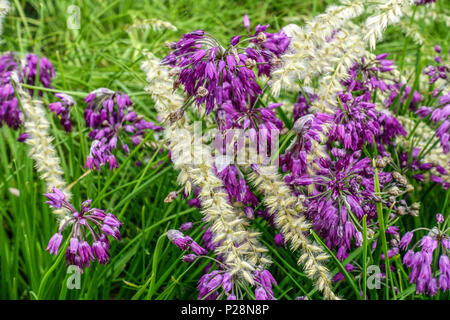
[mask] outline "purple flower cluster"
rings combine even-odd
[[[233,280],[230,274],[226,272],[218,270],[214,270],[212,272],[204,274],[200,279],[198,285],[199,296],[198,299],[205,300],[217,300],[225,296],[227,300],[237,300],[236,296],[234,293],[234,287]]]
[[[198,299],[207,300],[217,300],[226,297],[227,300],[233,300],[242,299],[240,285],[228,272],[221,270],[216,270],[204,274],[199,281],[198,285],[199,295]],[[271,285],[277,284],[271,273],[267,270],[258,270],[254,272],[255,290],[255,300],[275,300]]]
[[[422,237],[422,239],[414,245],[412,249],[408,250],[403,259],[403,263],[406,267],[411,268],[411,272],[409,276],[410,283],[416,283],[416,293],[426,293],[434,296],[439,290],[446,291],[450,291],[450,262],[449,258],[450,246],[450,242],[449,229],[444,230],[445,226],[444,222],[444,218],[442,214],[437,214],[436,218],[438,226],[432,229],[424,228],[419,228],[406,233],[402,238],[399,244],[400,249],[406,250],[413,238],[415,232],[421,230],[427,230],[428,234]],[[416,246],[421,246],[421,250],[416,252],[414,250]],[[437,275],[437,270],[439,266],[439,278]]]
[[[132,106],[132,102],[126,94],[115,92],[104,88],[100,88],[89,94],[85,99],[87,105],[84,114],[86,125],[92,129],[88,136],[93,139],[89,155],[88,155],[85,166],[90,169],[97,168],[100,172],[100,166],[109,164],[110,170],[119,166],[115,156],[112,152],[116,148],[119,141],[124,152],[129,154],[130,150],[125,140],[129,136],[132,144],[137,145],[142,141],[144,133],[148,130],[160,131],[162,128],[151,122],[147,121],[141,116],[137,115]]]
[[[257,198],[250,188],[247,184],[244,176],[236,166],[230,164],[221,171],[217,173],[222,180],[225,188],[227,192],[230,203],[240,202],[246,207],[244,210],[248,218],[253,218],[254,215],[252,207],[256,207],[259,203]]]
[[[39,65],[39,81],[44,87],[49,88],[51,87],[51,80],[55,75],[55,71],[53,66],[49,60],[45,57],[38,58],[38,56],[34,54],[26,54],[26,60],[25,65],[22,71],[23,78],[25,83],[33,85],[39,85],[36,81],[38,63]],[[30,89],[30,94],[32,94],[34,90]],[[42,92],[38,91],[39,95],[42,95]]]
[[[442,86],[432,91],[432,97],[437,99],[437,105],[433,107],[425,106],[420,107],[416,112],[420,117],[425,118],[430,115],[431,121],[440,125],[436,131],[436,136],[440,137],[440,142],[445,154],[450,151],[450,92],[444,92]],[[450,69],[449,65],[442,65],[442,59],[438,54],[435,58],[436,65],[430,65],[424,69],[423,73],[429,76],[429,82],[431,86],[439,79],[444,80],[448,85]],[[436,53],[440,54],[442,50],[437,44],[435,48]]]
[[[255,294],[255,299],[258,300],[276,300],[273,293],[272,288],[272,284],[277,285],[276,281],[272,275],[268,270],[264,270],[260,271],[256,271],[255,274],[255,287],[256,285]]]
[[[62,93],[56,93],[54,96],[61,100],[59,101],[48,104],[48,109],[60,118],[60,123],[64,128],[66,132],[72,132],[72,124],[70,116],[70,108],[75,105],[75,101],[73,97],[69,95]]]
[[[63,208],[71,211],[71,217],[60,227],[59,231],[52,236],[48,244],[47,249],[51,254],[57,254],[60,246],[63,239],[62,232],[67,226],[71,225],[70,242],[66,252],[66,263],[72,265],[77,265],[79,268],[90,267],[90,262],[96,259],[102,264],[106,264],[109,259],[110,242],[107,236],[111,236],[120,242],[121,236],[119,229],[122,224],[113,213],[107,213],[103,210],[95,208],[91,208],[91,200],[87,200],[82,203],[80,212],[75,209],[66,199],[65,194],[60,190],[54,187],[51,192],[45,194],[48,200],[46,203],[57,209]],[[88,239],[90,234],[92,238],[92,244],[89,244]]]
[[[11,128],[17,130],[23,122],[23,115],[20,109],[18,101],[15,95],[14,88],[11,82],[11,75],[16,72],[19,82],[34,85],[40,85],[36,81],[38,59],[39,61],[39,81],[43,86],[48,88],[51,87],[51,79],[55,76],[55,72],[53,66],[47,58],[41,57],[39,60],[37,55],[28,53],[22,66],[20,59],[12,52],[5,52],[0,58],[0,128],[4,123]],[[33,90],[29,89],[31,95],[33,94]],[[42,96],[42,91],[38,93]]]
[[[18,104],[18,101],[14,93],[14,88],[11,82],[11,76],[13,72],[17,72],[20,79],[21,75],[18,71],[18,63],[13,52],[7,52],[0,57],[0,127],[4,123],[8,126],[17,130],[23,121],[23,116]]]
[[[320,158],[316,163],[318,168],[314,175],[296,179],[295,183],[299,186],[313,184],[316,190],[307,199],[307,208],[306,215],[314,222],[314,227],[325,240],[328,247],[338,249],[337,257],[342,260],[346,258],[351,248],[351,243],[354,238],[356,246],[362,245],[362,237],[360,221],[365,214],[370,219],[376,217],[374,186],[374,175],[369,158],[360,159],[361,153],[357,151],[347,156],[344,150],[335,149],[331,151],[336,160]]]
[[[401,168],[407,168],[413,172],[413,178],[418,181],[425,181],[425,172],[431,172],[431,169],[436,169],[436,174],[431,174],[430,181],[440,184],[446,189],[450,188],[450,184],[444,180],[442,176],[445,176],[449,174],[449,170],[440,165],[439,163],[423,162],[419,157],[421,153],[422,149],[415,147],[412,151],[410,156],[407,152],[402,152],[399,157]],[[447,166],[449,164],[443,164]]]
[[[214,36],[200,29],[184,35],[181,40],[170,45],[172,52],[164,58],[163,62],[174,67],[173,72],[177,77],[176,82],[184,86],[184,90],[189,98],[194,97],[196,104],[200,106],[206,103],[206,113],[210,113],[216,105],[220,106],[225,103],[233,106],[237,110],[247,109],[247,105],[252,106],[263,91],[256,81],[256,76],[253,70],[256,66],[259,75],[269,75],[272,67],[278,64],[278,58],[287,48],[289,44],[289,39],[282,31],[274,34],[265,32],[269,26],[258,25],[255,29],[255,35],[243,36],[239,35],[232,38],[228,47],[224,48]]]

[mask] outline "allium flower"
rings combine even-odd
[[[389,108],[393,105],[395,101],[398,101],[398,105],[408,101],[412,88],[404,83],[396,83],[394,84],[389,84],[387,89],[391,92],[389,96],[385,101],[385,106]],[[411,110],[415,110],[417,105],[423,100],[423,98],[418,91],[414,91],[412,94],[410,103],[408,107]]]
[[[222,180],[225,188],[227,192],[230,203],[239,202],[246,206],[257,206],[259,202],[255,194],[251,190],[247,184],[244,176],[240,170],[234,165],[228,165],[217,174]]]
[[[55,93],[55,97],[59,98],[61,101],[50,103],[48,106],[49,110],[55,114],[60,117],[60,123],[64,128],[66,132],[71,132],[72,128],[72,124],[70,116],[70,108],[75,105],[75,101],[72,96],[62,93]]]
[[[19,82],[34,85],[40,85],[36,81],[38,56],[30,53],[26,55],[25,61],[21,62],[17,55],[12,52],[5,52],[0,58],[0,127],[4,123],[14,129],[18,129],[23,122],[23,116],[14,92],[14,88],[11,83],[11,76],[13,72],[18,74]],[[55,74],[53,66],[47,58],[41,57],[39,60],[39,82],[45,87],[51,87],[51,78],[53,78]],[[29,89],[30,96],[33,94],[33,89]],[[38,93],[42,96],[42,91]]]
[[[203,248],[190,237],[185,235],[181,232],[177,230],[173,229],[169,230],[168,230],[166,234],[169,240],[178,247],[183,250],[187,250],[189,247],[195,254],[199,255],[203,255],[207,254],[207,250]]]
[[[133,145],[138,145],[141,141],[146,130],[154,130],[159,132],[162,128],[149,121],[144,120],[142,116],[138,116],[132,107],[132,103],[127,94],[117,93],[105,88],[100,88],[89,94],[85,99],[87,106],[84,114],[87,127],[94,129],[88,134],[94,140],[91,146],[90,153],[87,158],[85,166],[90,169],[96,167],[99,171],[101,165],[109,164],[110,170],[119,166],[113,152],[117,147],[118,142],[120,143],[124,152],[129,153],[129,147],[125,140],[128,136]]]
[[[198,299],[205,300],[217,300],[225,298],[229,300],[243,299],[241,286],[243,285],[225,270],[214,270],[214,271],[204,274],[199,281],[198,287],[199,293]],[[255,300],[275,300],[272,288],[272,284],[277,284],[270,272],[266,270],[258,270],[254,272],[255,292]]]
[[[295,179],[302,177],[307,173],[308,161],[307,157],[313,151],[318,151],[313,149],[313,142],[321,142],[321,134],[323,122],[329,122],[332,118],[329,116],[324,114],[316,113],[315,115],[309,114],[301,117],[296,120],[293,126],[292,130],[295,134],[295,138],[280,157],[280,164],[284,172],[289,171],[289,174],[285,176],[286,183],[295,183]]]
[[[436,136],[440,138],[440,142],[443,149],[446,154],[450,151],[450,91],[444,95],[441,95],[438,99],[438,105],[434,108],[423,106],[418,109],[416,113],[423,118],[431,114],[431,120],[436,123],[440,123],[438,128],[436,131]]]
[[[256,287],[255,292],[255,299],[258,300],[276,300],[273,293],[272,288],[272,284],[278,285],[276,281],[268,270],[263,270],[261,271],[256,271],[255,274],[255,283]]]
[[[259,74],[269,75],[272,67],[278,63],[278,58],[287,48],[289,44],[289,38],[282,32],[274,34],[266,33],[267,26],[257,26],[255,30],[256,35],[236,36],[231,39],[230,44],[227,48],[223,47],[214,36],[200,29],[184,35],[179,42],[171,43],[170,47],[173,51],[163,59],[163,63],[173,66],[173,74],[177,76],[177,84],[184,84],[184,90],[190,98],[194,99],[197,105],[206,104],[206,113],[210,113],[216,106],[226,102],[240,109],[244,109],[249,100],[253,100],[263,92],[256,81],[256,77],[253,68],[257,66]]]
[[[54,67],[51,63],[47,58],[43,57],[38,58],[37,54],[30,54],[30,53],[26,55],[26,62],[22,72],[25,84],[26,83],[34,85],[39,83],[36,83],[37,66],[39,62],[39,81],[43,86],[47,88],[51,87],[51,80],[55,75]],[[32,89],[30,89],[30,95],[33,93]],[[42,95],[42,92],[39,92],[39,95]]]
[[[450,228],[444,229],[442,214],[437,214],[436,218],[438,225],[431,229],[425,228],[419,228],[406,233],[401,240],[399,246],[403,250],[407,249],[413,237],[414,232],[424,230],[429,232],[409,250],[408,250],[403,259],[403,263],[406,267],[411,268],[411,272],[409,276],[410,283],[416,283],[416,294],[423,293],[434,295],[440,290],[444,292],[450,290],[450,263],[449,259],[450,245],[450,239],[449,232]],[[415,252],[415,247],[421,247],[420,251]],[[439,276],[436,274],[439,268]]]
[[[331,141],[337,141],[341,142],[344,148],[354,151],[360,150],[365,143],[373,144],[373,137],[378,135],[380,132],[380,127],[377,118],[377,113],[375,109],[375,104],[370,103],[371,95],[363,95],[355,97],[350,93],[340,94],[339,98],[341,101],[341,109],[335,110],[334,120],[329,132]]]
[[[307,209],[306,214],[313,221],[315,229],[325,238],[327,246],[331,248],[338,248],[337,257],[342,260],[346,258],[351,247],[351,243],[354,239],[357,247],[363,243],[360,222],[365,214],[370,219],[376,216],[375,200],[379,201],[374,192],[374,172],[369,158],[360,159],[361,153],[357,151],[347,156],[344,150],[333,149],[332,154],[337,160],[321,158],[316,161],[318,169],[314,175],[297,178],[294,182],[298,186],[314,184],[316,189],[306,200]],[[390,179],[380,173],[380,182],[381,186]]]
[[[18,129],[23,121],[23,116],[14,93],[14,89],[11,83],[11,76],[12,72],[18,72],[19,80],[22,81],[21,75],[18,71],[18,63],[15,56],[12,52],[5,52],[0,58],[0,127],[4,123],[14,129]]]
[[[62,191],[54,187],[51,192],[45,194],[48,200],[46,203],[57,209],[64,208],[71,212],[70,218],[66,220],[57,233],[53,235],[48,244],[47,249],[51,254],[57,254],[63,238],[62,233],[67,226],[71,225],[70,242],[66,252],[66,263],[72,265],[76,265],[82,269],[86,266],[90,268],[90,262],[96,259],[102,264],[106,264],[109,259],[110,241],[109,243],[108,235],[120,241],[121,237],[119,229],[122,224],[113,213],[107,213],[103,210],[95,208],[91,208],[91,200],[87,200],[82,203],[80,212],[76,210],[73,205],[66,201],[66,196]],[[91,240],[91,244],[87,241]]]

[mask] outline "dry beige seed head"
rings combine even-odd
[[[208,93],[208,91],[205,87],[201,86],[200,86],[197,91],[197,96],[201,98],[201,97],[205,97]]]
[[[419,210],[421,206],[420,203],[421,202],[415,202],[411,205],[411,209],[414,210]]]
[[[261,42],[265,42],[267,38],[265,34],[263,32],[259,32],[261,33],[258,33],[257,38],[257,40]]]
[[[250,59],[245,60],[245,66],[248,68],[254,68],[256,65],[256,61],[254,59],[248,58]]]
[[[397,213],[401,216],[402,216],[406,215],[407,211],[406,213],[406,208],[404,206],[400,206],[399,208],[398,206]]]

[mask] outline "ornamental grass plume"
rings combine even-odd
[[[53,188],[57,188],[63,192],[68,201],[71,197],[71,193],[66,187],[66,183],[64,179],[64,172],[60,164],[60,160],[53,145],[53,138],[50,134],[50,124],[46,116],[42,101],[35,99],[33,100],[27,92],[21,88],[17,75],[13,74],[12,76],[19,99],[24,112],[24,117],[25,121],[24,126],[28,136],[26,143],[31,147],[29,153],[30,157],[34,160],[36,169],[40,176],[46,185],[46,189],[49,191]],[[67,212],[62,208],[57,208],[53,212],[64,221]]]
[[[307,86],[314,75],[319,75],[318,98],[311,106],[318,111],[333,114],[338,105],[336,95],[343,90],[341,83],[347,76],[348,71],[355,62],[367,54],[366,48],[367,42],[371,49],[375,48],[376,41],[380,40],[387,25],[397,23],[408,5],[413,3],[407,0],[391,0],[370,6],[377,13],[367,18],[365,24],[362,28],[350,24],[350,20],[360,15],[364,10],[364,3],[359,1],[343,1],[341,6],[331,8],[323,16],[319,16],[307,23],[307,27],[303,29],[292,25],[284,28],[291,38],[291,44],[286,54],[281,56],[281,67],[273,72],[274,80],[271,85],[273,95],[278,96],[282,88],[298,90],[297,80],[301,80]],[[325,64],[315,62],[311,57],[322,60]],[[323,60],[324,55],[329,58]]]
[[[248,223],[243,213],[239,213],[228,201],[227,194],[221,179],[217,177],[210,148],[203,143],[193,143],[194,131],[194,126],[187,123],[186,114],[183,112],[177,116],[176,120],[166,124],[165,133],[168,140],[174,167],[180,171],[177,181],[184,186],[185,193],[190,194],[193,187],[199,187],[198,194],[204,221],[209,224],[212,237],[212,241],[215,245],[215,253],[221,262],[221,270],[215,270],[204,275],[199,282],[199,299],[209,298],[214,299],[225,297],[232,299],[236,297],[242,298],[242,294],[237,293],[240,284],[255,285],[255,272],[262,270],[271,262],[266,256],[267,249],[260,245],[257,239],[260,233],[248,231]],[[183,101],[176,93],[172,94],[173,82],[169,77],[169,68],[160,64],[159,60],[149,53],[146,60],[141,67],[146,73],[149,84],[146,90],[151,94],[161,118],[166,119],[180,110],[183,105]]]
[[[283,236],[286,242],[290,242],[293,251],[300,250],[301,254],[297,264],[303,265],[306,275],[314,280],[316,287],[324,294],[324,298],[334,300],[339,299],[334,293],[332,289],[331,277],[328,270],[324,264],[328,260],[328,256],[323,249],[309,240],[305,233],[309,232],[311,225],[303,214],[303,198],[294,196],[288,186],[282,181],[280,176],[276,167],[272,166],[259,166],[253,165],[253,170],[249,175],[250,180],[257,190],[264,194],[264,202],[268,209],[270,214],[275,216],[275,224]]]

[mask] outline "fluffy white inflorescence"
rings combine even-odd
[[[382,34],[388,25],[398,23],[403,15],[406,8],[414,2],[407,0],[390,0],[375,4],[370,8],[377,13],[369,17],[362,28],[352,25],[350,20],[362,14],[364,7],[364,1],[344,1],[341,6],[329,6],[325,13],[316,17],[303,28],[293,25],[288,25],[283,29],[291,39],[290,49],[281,58],[282,66],[273,72],[272,94],[277,96],[282,88],[289,90],[299,90],[298,82],[302,81],[302,85],[309,85],[314,77],[319,76],[318,83],[318,99],[312,104],[312,110],[330,113],[339,105],[335,95],[342,90],[341,82],[348,74],[348,69],[363,56],[367,54],[366,48],[368,43],[370,48],[374,49],[377,41],[381,40]]]
[[[281,89],[298,90],[296,81],[301,80],[309,77],[312,72],[316,71],[315,66],[315,61],[322,58],[317,55],[317,50],[327,43],[327,39],[333,34],[333,31],[340,29],[347,21],[361,14],[364,8],[361,0],[355,1],[342,1],[342,6],[329,6],[324,14],[318,15],[303,28],[293,25],[289,25],[283,28],[286,34],[291,38],[290,50],[282,56],[282,67],[274,71],[272,75],[273,81],[271,86],[273,95],[278,96]]]
[[[151,18],[153,19],[147,19],[141,20],[139,19],[134,21],[134,23],[127,28],[126,31],[129,32],[132,30],[137,29],[145,29],[143,30],[150,29],[150,28],[156,31],[166,30],[165,29],[173,31],[177,31],[177,28],[169,22],[163,20],[157,19]]]
[[[0,33],[2,32],[3,20],[4,18],[8,13],[10,9],[10,5],[9,1],[5,0],[0,0]]]
[[[66,183],[63,177],[64,173],[60,165],[60,160],[52,144],[53,138],[50,134],[50,124],[47,118],[42,100],[33,100],[28,93],[22,89],[18,80],[17,74],[12,75],[15,85],[24,113],[24,124],[25,130],[30,136],[25,142],[31,147],[29,153],[30,157],[34,159],[36,171],[40,174],[41,179],[45,181],[47,191],[51,191],[52,188],[55,187],[63,191],[69,201],[72,195],[66,188]],[[67,210],[63,209],[54,209],[53,211],[63,222],[66,217]]]
[[[170,143],[171,157],[175,168],[179,170],[178,182],[183,185],[187,194],[191,192],[193,185],[200,188],[199,198],[201,201],[204,220],[210,224],[214,237],[213,242],[220,245],[216,248],[216,253],[225,257],[224,262],[229,268],[229,274],[241,277],[251,284],[253,284],[252,272],[272,262],[264,254],[268,250],[258,242],[259,233],[247,230],[248,222],[242,213],[229,204],[222,182],[216,175],[214,171],[214,160],[209,146],[201,142],[194,141],[194,126],[188,122],[184,114],[176,121],[165,126],[165,134]],[[147,60],[142,63],[141,68],[147,75],[148,85],[145,90],[150,93],[155,102],[155,106],[161,118],[166,119],[175,112],[179,111],[183,104],[183,99],[178,94],[172,94],[173,88],[173,81],[169,75],[168,67],[161,65],[160,60],[150,53],[146,53]]]
[[[388,0],[377,6],[378,14],[370,16],[366,21],[364,31],[364,40],[367,41],[372,50],[376,47],[376,42],[382,39],[382,35],[388,25],[391,25],[399,22],[404,13],[404,9],[414,4],[414,0]]]
[[[293,251],[300,250],[301,254],[297,264],[303,265],[306,275],[315,282],[317,289],[323,292],[325,299],[335,300],[339,298],[333,293],[331,279],[328,270],[324,264],[328,259],[328,256],[321,247],[311,242],[305,234],[311,229],[311,225],[301,213],[303,209],[302,198],[293,195],[290,189],[284,182],[278,172],[277,166],[260,166],[256,172],[254,171],[250,173],[249,177],[254,186],[265,196],[263,201],[269,210],[270,214],[275,215],[275,223],[283,235],[286,241],[290,242]]]

